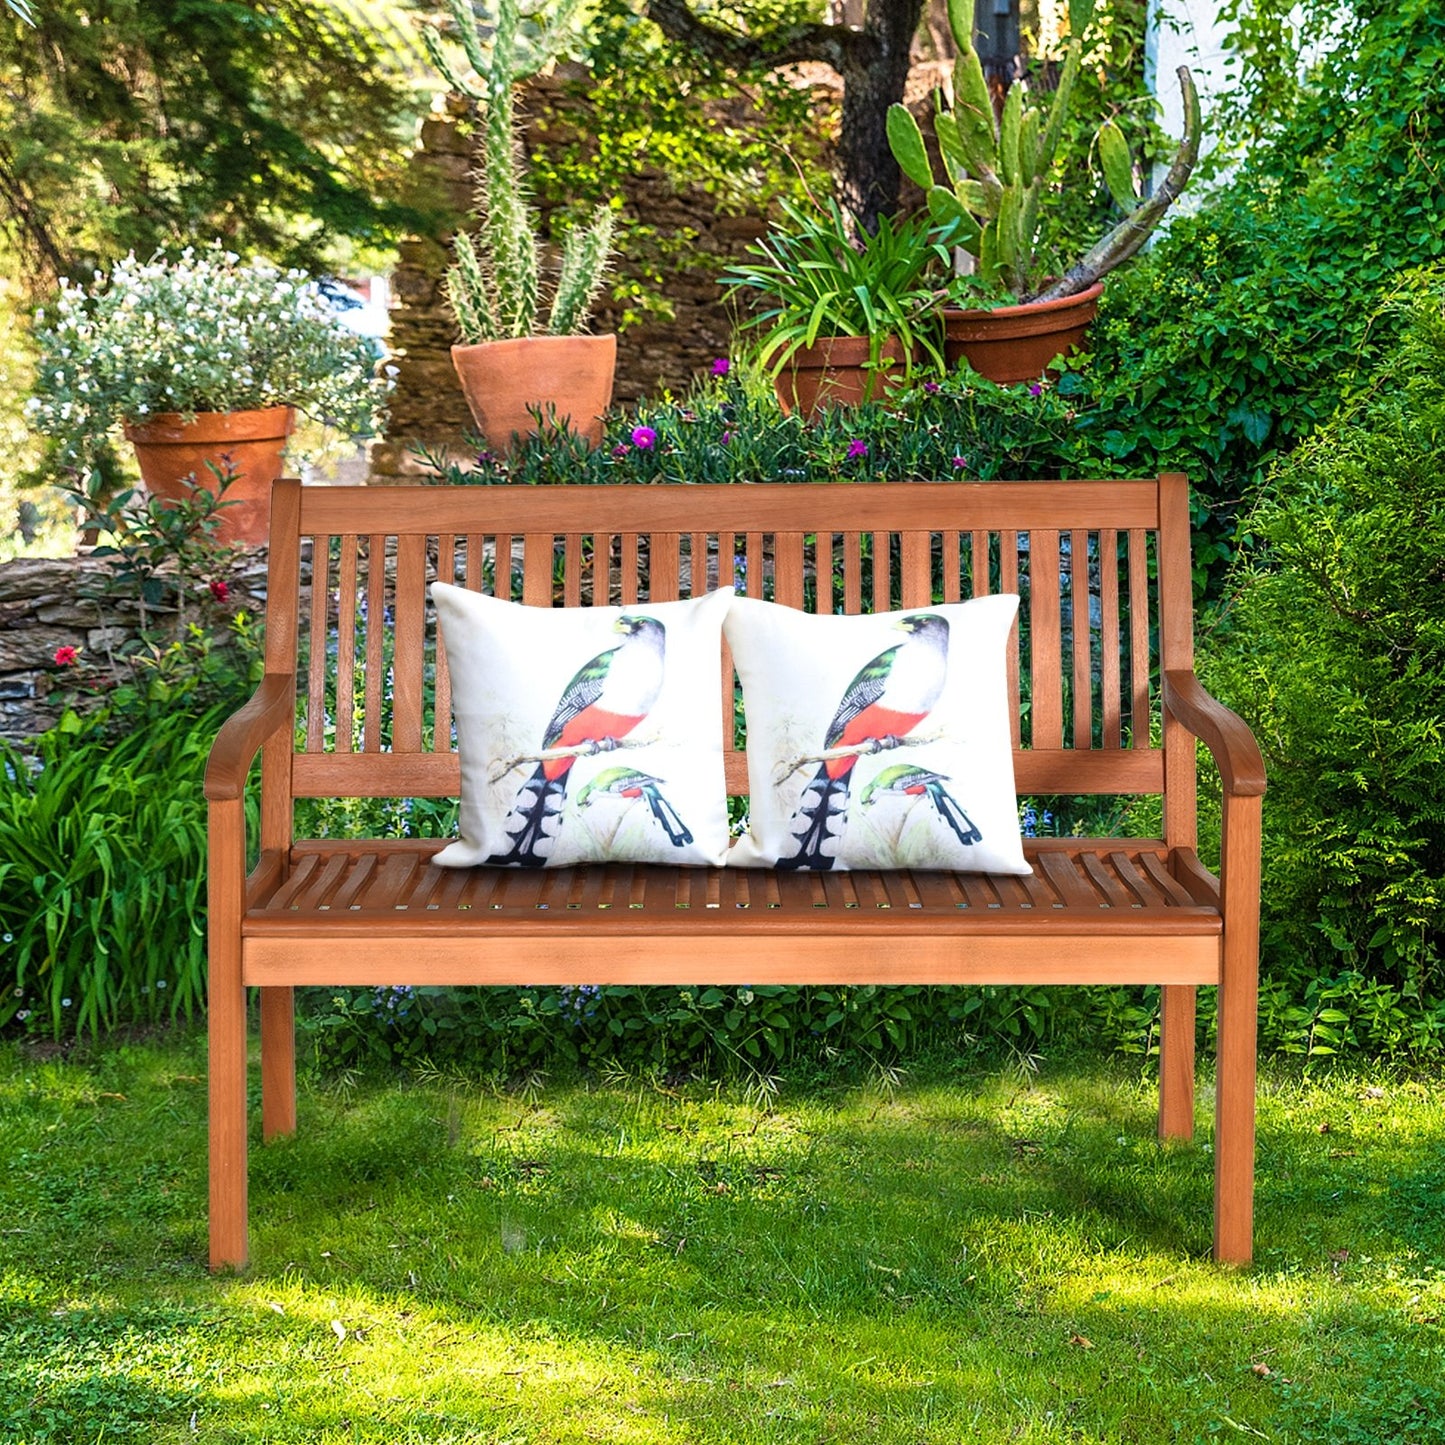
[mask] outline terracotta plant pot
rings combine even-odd
[[[282,454],[295,420],[294,408],[282,406],[264,409],[221,413],[200,413],[190,422],[178,414],[157,414],[144,424],[126,424],[124,433],[134,446],[145,486],[152,495],[171,501],[184,500],[196,485],[214,492],[219,484],[206,463],[224,466],[227,461],[237,475],[225,494],[225,505],[220,509],[216,541],[225,544],[265,544],[269,533],[271,485],[283,472]]]
[[[944,310],[944,357],[950,368],[964,361],[987,379],[1002,384],[1035,380],[1048,371],[1053,360],[1081,347],[1087,328],[1094,318],[1104,283],[1100,282],[1082,293],[1057,300],[1004,307],[991,310]]]
[[[886,371],[868,369],[870,345],[868,337],[833,337],[820,339],[814,346],[799,349],[775,379],[776,392],[785,416],[798,412],[809,421],[823,408],[831,406],[853,406],[871,400],[878,400],[903,384],[905,353],[902,343],[894,337],[884,342],[880,359],[891,364]]]
[[[505,454],[512,451],[516,438],[536,434],[539,422],[532,412],[539,410],[544,421],[565,422],[592,446],[600,445],[603,434],[603,417],[611,403],[616,355],[616,335],[530,337],[451,347],[452,360],[476,426],[494,453]]]

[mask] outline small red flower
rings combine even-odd
[[[228,599],[230,590],[228,583],[220,579],[209,582],[209,590],[214,600],[219,603],[225,603]]]
[[[54,655],[54,663],[59,666],[73,666],[79,662],[79,648],[69,645],[63,645],[56,648]]]

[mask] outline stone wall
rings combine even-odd
[[[83,555],[62,559],[17,559],[0,565],[0,737],[21,742],[53,724],[77,691],[102,691],[109,681],[122,681],[132,674],[124,658],[140,645],[140,607],[133,596],[118,595],[110,580],[113,575],[108,562]],[[239,607],[257,614],[264,608],[265,554],[257,551],[227,572],[228,595],[223,605],[211,601],[205,583],[199,583],[192,614],[220,628]],[[152,632],[173,631],[177,617],[173,608],[151,609],[147,621]],[[67,647],[78,649],[78,662],[66,666],[55,662],[56,650]]]
[[[620,333],[614,399],[631,403],[667,388],[679,392],[729,349],[731,326],[715,276],[767,227],[762,207],[747,215],[721,214],[717,197],[700,184],[677,188],[659,168],[643,167],[626,182],[623,194],[624,213],[667,235],[695,233],[689,249],[693,265],[666,267],[662,293],[674,315],[633,325]],[[392,343],[399,371],[387,440],[372,450],[372,481],[403,480],[419,469],[408,449],[418,440],[455,449],[471,423],[450,362],[449,347],[456,338],[442,289],[449,237],[404,240],[393,279]],[[452,96],[445,114],[432,115],[423,125],[417,164],[429,171],[458,212],[469,206],[471,153],[465,126],[466,102]],[[531,116],[528,144],[556,143],[585,122],[585,111],[563,77],[534,81],[520,110]],[[617,330],[621,308],[606,296],[595,312],[594,331]],[[623,254],[616,261],[621,275],[637,274],[636,258]],[[739,100],[736,117],[719,111],[719,121],[743,119],[746,102]],[[544,227],[551,208],[542,206]]]

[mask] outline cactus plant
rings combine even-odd
[[[940,99],[934,125],[947,183],[936,183],[920,127],[903,105],[890,106],[887,125],[890,146],[904,173],[924,190],[934,219],[957,223],[956,244],[977,258],[976,277],[986,290],[1009,294],[1019,302],[1060,300],[1086,290],[1139,249],[1185,186],[1199,152],[1200,107],[1189,68],[1178,68],[1185,109],[1185,133],[1162,184],[1146,199],[1136,190],[1129,148],[1119,127],[1107,118],[1097,132],[1097,150],[1107,186],[1125,216],[1114,229],[1058,277],[1041,279],[1038,246],[1041,215],[1081,59],[1084,34],[1092,20],[1096,0],[1069,0],[1070,38],[1057,88],[1048,107],[1031,104],[1021,83],[1011,87],[997,119],[974,43],[974,0],[948,0],[949,21],[958,50],[949,110]]]
[[[601,285],[611,253],[614,213],[606,203],[597,207],[588,223],[567,233],[562,242],[562,257],[545,325],[539,327],[540,267],[535,211],[527,204],[527,189],[515,119],[513,93],[515,83],[539,72],[553,60],[581,0],[564,0],[524,16],[516,0],[497,0],[490,36],[485,38],[470,0],[448,0],[450,13],[470,74],[455,66],[434,28],[422,31],[431,59],[450,86],[477,104],[482,125],[481,157],[476,174],[477,235],[460,232],[454,240],[454,263],[446,275],[446,294],[463,341],[470,344],[538,335],[563,336],[582,331]],[[523,34],[527,21],[537,21],[532,38]]]

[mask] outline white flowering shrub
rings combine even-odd
[[[40,358],[27,414],[35,427],[58,441],[61,465],[83,464],[114,427],[169,413],[227,412],[287,405],[354,437],[372,434],[379,428],[391,380],[377,371],[371,342],[344,327],[317,282],[298,270],[283,270],[260,258],[246,261],[214,244],[198,252],[188,247],[174,262],[159,255],[143,262],[131,254],[83,287],[63,280],[55,307],[36,315]]]

